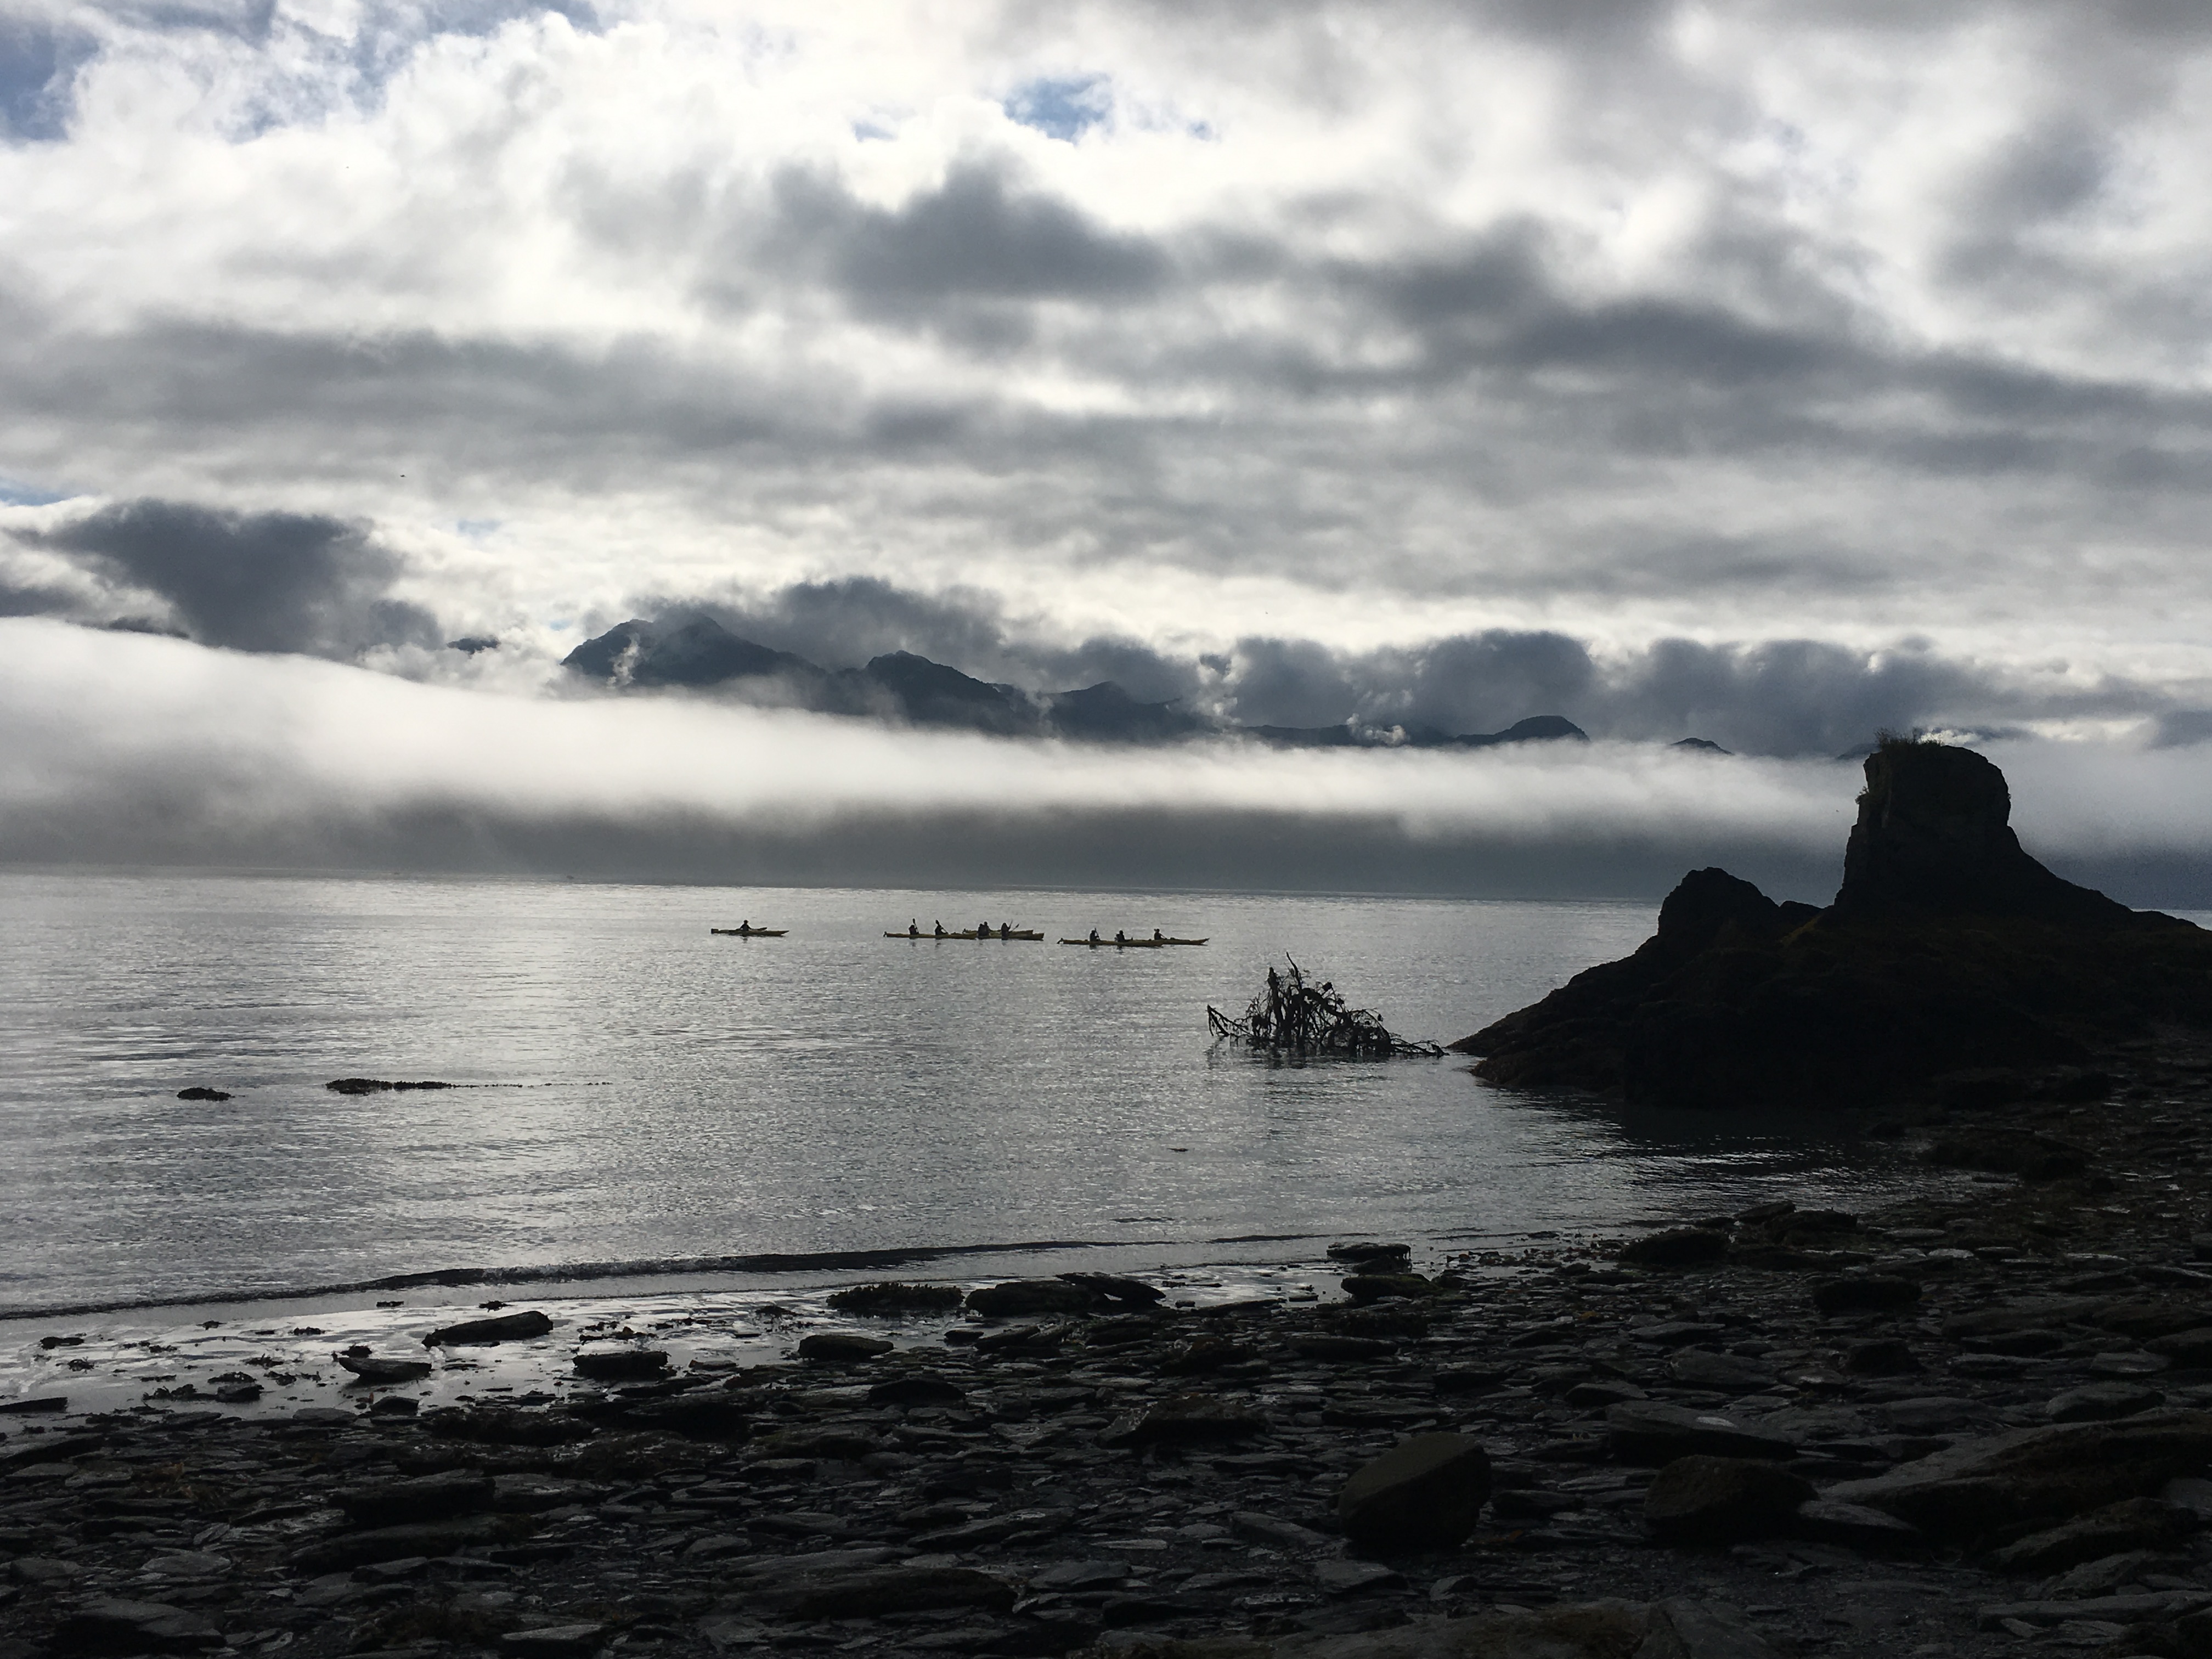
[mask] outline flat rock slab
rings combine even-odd
[[[1020,1317],[1042,1314],[1085,1312],[1093,1304],[1093,1292],[1081,1285],[1055,1279],[1009,1281],[979,1288],[969,1293],[966,1302],[969,1310],[987,1317]]]
[[[477,1546],[511,1541],[528,1532],[528,1523],[492,1515],[477,1515],[417,1525],[396,1526],[345,1534],[311,1545],[295,1554],[292,1564],[301,1572],[313,1574],[341,1571],[412,1556],[439,1557]]]
[[[372,1355],[358,1357],[340,1354],[336,1357],[338,1364],[364,1382],[374,1385],[397,1385],[422,1379],[429,1375],[433,1368],[428,1361],[388,1358]]]
[[[1607,1407],[1605,1417],[1607,1438],[1614,1455],[1628,1463],[1662,1465],[1691,1455],[1784,1459],[1796,1455],[1796,1445],[1784,1437],[1744,1425],[1729,1417],[1658,1402],[1631,1401]]]
[[[1127,1413],[1113,1421],[1099,1434],[1099,1444],[1109,1447],[1191,1443],[1241,1439],[1264,1432],[1269,1425],[1264,1416],[1243,1402],[1200,1393],[1173,1395],[1140,1412]]]
[[[520,1656],[522,1659],[585,1659],[599,1651],[607,1635],[606,1626],[593,1623],[549,1626],[507,1632],[500,1638],[499,1649],[504,1654]]]
[[[1994,1553],[1990,1563],[2006,1572],[2048,1575],[2118,1553],[2176,1546],[2197,1528],[2197,1516],[2162,1498],[2136,1498],[2112,1504],[2064,1523],[2024,1537]]]
[[[2120,1624],[2172,1619],[2212,1606],[2212,1591],[2172,1591],[2166,1592],[1996,1604],[1980,1608],[1978,1617],[1982,1629],[2001,1628],[2008,1619],[2035,1625],[2051,1625],[2080,1620],[2098,1620]]]
[[[488,1346],[509,1340],[527,1340],[545,1334],[552,1329],[551,1319],[540,1310],[532,1310],[485,1319],[463,1322],[432,1331],[422,1339],[423,1346]]]
[[[2108,1424],[2071,1425],[2019,1431],[1966,1441],[1871,1479],[1839,1483],[1826,1492],[1828,1498],[1879,1508],[1947,1540],[1970,1541],[2002,1527],[2046,1517],[2071,1516],[2126,1498],[2151,1495],[2177,1475],[2199,1474],[2212,1465],[2212,1413],[2162,1409]]]
[[[198,1613],[167,1604],[97,1597],[62,1619],[55,1632],[55,1646],[64,1653],[103,1655],[191,1653],[222,1647],[225,1638],[216,1626]]]

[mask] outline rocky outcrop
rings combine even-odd
[[[1506,1086],[1568,1085],[1619,1093],[1632,1102],[1674,1107],[1864,1103],[1922,1087],[1941,1074],[1981,1067],[2016,1078],[2019,1070],[2080,1065],[2099,1046],[2164,1022],[2212,1027],[2212,935],[2159,913],[2137,912],[2056,876],[2024,852],[2008,823],[2010,797],[2001,771],[1981,756],[1944,745],[1890,740],[1869,757],[1841,890],[1828,908],[1774,901],[1721,869],[1692,872],[1662,904],[1656,934],[1629,957],[1587,970],[1550,995],[1453,1046],[1483,1057],[1476,1074]]]

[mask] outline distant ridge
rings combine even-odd
[[[1204,719],[1171,701],[1144,702],[1112,680],[1066,691],[1032,693],[1007,684],[986,682],[909,651],[882,653],[858,670],[829,671],[803,657],[745,640],[708,617],[665,623],[631,618],[577,646],[562,662],[569,672],[612,686],[645,689],[739,687],[757,701],[824,713],[878,718],[908,726],[1101,743],[1162,744],[1206,734],[1237,733],[1281,748],[1480,748],[1534,742],[1589,740],[1583,729],[1558,714],[1530,715],[1497,732],[1452,734],[1420,724],[1380,727],[1352,721],[1323,727],[1241,726]]]

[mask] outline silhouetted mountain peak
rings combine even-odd
[[[1063,736],[1104,741],[1139,742],[1173,739],[1206,728],[1209,723],[1176,707],[1174,702],[1141,702],[1115,681],[1103,681],[1090,687],[1049,695],[1044,700],[1053,728]]]

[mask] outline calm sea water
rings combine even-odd
[[[1515,1096],[1477,1085],[1462,1059],[1284,1066],[1209,1046],[1206,1005],[1241,1011],[1267,966],[1291,954],[1407,1034],[1452,1041],[1649,935],[1655,911],[1632,904],[1028,893],[930,894],[391,880],[0,875],[0,1310],[283,1291],[437,1268],[666,1264],[680,1257],[1069,1241],[1107,1261],[1265,1253],[1272,1242],[1368,1232],[1475,1245],[1776,1190],[1843,1194],[1890,1178],[1815,1125],[1632,1120],[1586,1101]],[[955,927],[984,916],[1043,928],[1047,943],[909,943],[881,936],[914,916]],[[1094,953],[1052,942],[1092,927],[1208,937],[1204,949]],[[353,1073],[483,1086],[346,1098],[321,1085]],[[744,917],[791,931],[772,941],[709,936]],[[220,1105],[176,1100],[188,1084],[231,1091]]]

